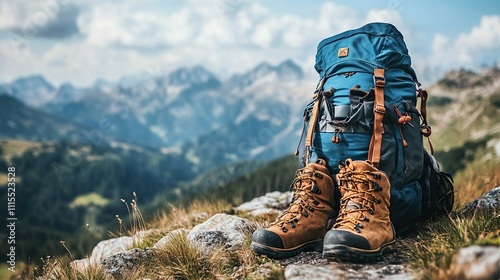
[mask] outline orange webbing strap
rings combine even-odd
[[[315,101],[313,108],[311,119],[309,121],[309,125],[307,133],[305,140],[305,149],[306,147],[305,156],[305,162],[307,165],[310,155],[310,147],[312,147],[313,141],[313,137],[315,128],[318,121],[319,113],[320,109],[320,105],[322,97],[322,93],[321,92],[326,79],[327,78],[323,77],[317,87],[315,93],[313,97]]]
[[[431,153],[431,155],[434,154],[434,150],[429,137],[431,134],[431,127],[432,126],[428,125],[427,119],[427,115],[426,102],[428,98],[428,94],[426,90],[422,90],[420,87],[418,90],[418,95],[421,99],[420,111],[422,119],[421,130],[421,134],[426,137],[427,137]]]
[[[374,78],[375,94],[374,113],[374,117],[373,132],[368,153],[368,159],[374,166],[378,167],[380,160],[381,149],[382,141],[382,135],[384,132],[383,121],[384,115],[386,111],[384,104],[384,88],[385,84],[384,69],[374,69]]]

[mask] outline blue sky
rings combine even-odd
[[[223,78],[248,70],[265,61],[275,64],[289,58],[301,65],[310,77],[314,77],[314,57],[317,45],[321,39],[352,28],[356,28],[373,21],[391,22],[403,33],[418,74],[424,82],[433,82],[449,69],[466,68],[477,70],[500,62],[500,4],[498,0],[476,1],[418,1],[414,0],[366,1],[357,0],[345,1],[311,1],[189,0],[176,1],[142,0],[4,0],[0,5],[0,82],[9,82],[19,77],[40,74],[56,86],[67,81],[77,86],[89,86],[97,79],[113,81],[146,72],[161,74],[182,66],[202,65]]]

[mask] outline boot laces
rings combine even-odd
[[[316,201],[312,193],[318,188],[315,185],[315,180],[313,179],[314,171],[309,168],[306,173],[305,167],[296,171],[295,177],[293,181],[290,186],[290,190],[294,190],[292,200],[288,208],[277,218],[275,222],[274,222],[269,225],[276,225],[282,227],[287,223],[291,223],[293,228],[295,226],[294,223],[298,222],[297,216],[300,214],[304,215],[307,210],[314,211],[314,207],[310,205],[311,198],[314,203]]]
[[[348,170],[339,175],[338,187],[346,193],[342,196],[340,210],[334,228],[344,226],[353,230],[359,233],[363,225],[359,222],[364,221],[368,222],[369,220],[363,212],[374,213],[373,205],[381,201],[371,194],[376,191],[380,191],[381,187],[375,182],[369,179],[368,175],[380,175],[367,171],[358,171]],[[357,187],[360,183],[368,187],[365,189],[361,189]]]

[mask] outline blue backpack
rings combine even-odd
[[[421,217],[422,191],[419,181],[422,174],[425,153],[422,136],[430,136],[430,130],[425,115],[425,100],[427,93],[421,89],[414,71],[411,67],[411,60],[402,35],[393,25],[385,23],[371,23],[357,29],[350,30],[323,40],[318,45],[315,68],[319,74],[320,79],[312,101],[306,107],[304,114],[304,126],[301,138],[305,137],[305,142],[300,153],[298,148],[296,154],[301,154],[300,159],[302,166],[319,158],[325,159],[332,175],[339,172],[338,163],[349,158],[356,160],[368,160],[387,174],[391,184],[391,201],[390,209],[391,219],[397,232],[401,233],[414,225]],[[421,111],[416,108],[417,96],[423,96]]]

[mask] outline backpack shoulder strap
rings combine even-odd
[[[368,160],[374,164],[377,168],[380,162],[380,158],[382,141],[382,134],[384,133],[383,120],[386,109],[384,105],[384,90],[385,84],[384,69],[374,69],[374,80],[375,92],[374,113],[374,117],[373,132],[372,137],[370,143],[368,154]]]

